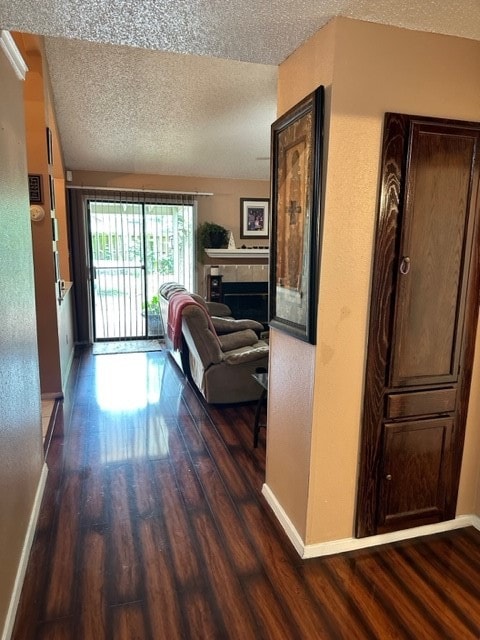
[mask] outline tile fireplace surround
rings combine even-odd
[[[269,280],[269,269],[268,264],[258,264],[254,265],[248,264],[221,264],[215,266],[218,270],[218,275],[223,276],[223,282],[264,282]],[[204,288],[206,284],[206,277],[208,276],[213,265],[205,265],[203,282]]]
[[[227,287],[224,286],[229,283],[241,283],[245,285],[249,283],[257,283],[250,292],[246,286],[242,287],[242,294],[245,298],[243,302],[248,306],[248,304],[252,305],[252,311],[254,314],[253,307],[259,307],[256,311],[261,314],[262,318],[251,316],[262,322],[267,322],[268,306],[268,299],[265,301],[265,294],[268,290],[269,269],[268,264],[257,264],[253,265],[249,264],[222,264],[214,267],[220,277],[222,275],[223,289],[225,294]],[[205,265],[203,281],[201,284],[203,289],[202,295],[205,295],[207,289],[206,285],[208,276],[211,273],[212,265]],[[260,295],[260,283],[264,284],[266,288],[261,288],[263,295],[262,301],[258,303],[247,299],[245,294]],[[229,294],[238,293],[234,288]],[[232,306],[236,307],[235,302]],[[227,300],[224,301],[229,304]]]

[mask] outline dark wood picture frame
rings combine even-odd
[[[28,174],[29,200],[31,204],[43,204],[43,197],[42,174]]]
[[[253,238],[262,238],[267,239],[269,236],[269,207],[270,199],[266,198],[240,198],[240,238],[244,239]]]
[[[271,125],[271,141],[272,173],[271,177],[272,197],[269,308],[270,325],[306,342],[316,345],[316,332],[321,229],[322,177],[324,87],[320,86]]]

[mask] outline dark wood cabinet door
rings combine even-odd
[[[384,433],[382,476],[380,482],[380,492],[378,522],[378,533],[404,528],[405,521],[410,527],[413,521],[419,526],[443,519],[445,508],[446,487],[451,466],[451,437],[454,419],[445,417],[437,419],[385,424]]]
[[[405,180],[405,199],[400,249],[398,257],[398,268],[393,338],[393,351],[390,386],[403,386],[452,382],[457,379],[459,354],[462,335],[461,327],[464,296],[464,271],[469,268],[471,223],[473,216],[470,196],[472,159],[474,155],[476,138],[459,130],[454,135],[443,127],[425,123],[414,123],[411,129],[409,144],[410,153]]]
[[[360,537],[455,517],[478,314],[479,288],[478,220],[480,169],[480,124],[386,113],[384,130],[381,187],[375,245],[357,500],[356,535]]]

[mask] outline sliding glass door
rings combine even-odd
[[[194,205],[102,200],[88,200],[88,211],[93,312],[95,341],[106,340],[137,339],[162,336],[164,331],[159,313],[158,288],[163,282],[174,281],[182,283],[189,289],[193,289],[194,267]]]

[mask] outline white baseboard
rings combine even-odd
[[[37,488],[35,497],[25,538],[15,581],[6,618],[5,625],[1,636],[1,640],[10,640],[14,625],[18,605],[22,589],[35,532],[41,504],[48,474],[48,468],[46,463],[44,463]]]
[[[64,390],[66,389],[70,374],[71,370],[71,368],[74,358],[75,348],[71,349],[69,358],[66,366],[62,376],[62,389]]]
[[[265,482],[262,488],[262,492],[267,502],[273,511],[299,555],[303,558],[304,548],[305,548],[304,543],[293,524],[271,490]]]
[[[349,551],[362,549],[451,530],[472,526],[480,531],[480,517],[473,514],[459,516],[454,519],[434,524],[361,538],[347,538],[307,545],[303,541],[286,513],[267,484],[263,484],[262,493],[269,504],[296,550],[303,559],[325,556]]]

